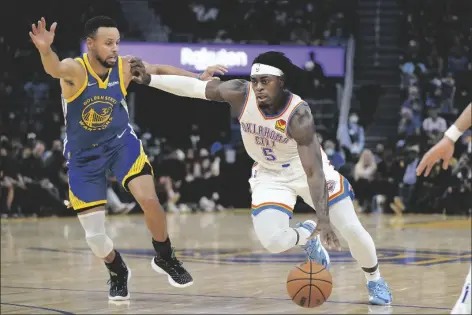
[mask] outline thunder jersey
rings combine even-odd
[[[129,123],[129,116],[125,97],[127,93],[125,86],[122,64],[122,58],[118,57],[116,65],[109,69],[107,78],[103,81],[94,71],[90,65],[87,54],[85,52],[82,57],[76,58],[86,70],[86,80],[75,95],[66,99],[62,95],[62,105],[64,114],[66,129],[66,137],[64,141],[64,148],[68,151],[75,151],[81,149],[96,147],[100,144],[117,136],[127,128]]]
[[[299,156],[296,141],[287,135],[288,122],[295,111],[299,106],[308,106],[298,95],[290,93],[288,100],[284,107],[276,115],[270,115],[266,114],[257,106],[255,94],[249,83],[245,103],[239,117],[243,142],[248,155],[257,163],[265,168],[275,170],[291,166],[301,166],[301,162]],[[322,156],[324,167],[329,166],[329,161],[322,149]]]

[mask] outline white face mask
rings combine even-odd
[[[355,124],[357,124],[358,120],[358,117],[356,116],[351,116],[349,119],[350,123]]]
[[[329,155],[333,155],[334,153],[334,149],[332,148],[326,148],[325,151],[326,154]]]
[[[210,164],[210,160],[209,159],[205,159],[204,161],[203,159],[202,166],[204,168],[209,168]]]

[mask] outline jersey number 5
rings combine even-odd
[[[275,161],[276,159],[276,157],[273,152],[272,148],[262,148],[263,153],[266,159],[266,160],[271,161]]]

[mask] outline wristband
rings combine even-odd
[[[449,128],[445,133],[445,137],[446,136],[451,140],[454,142],[456,142],[463,133],[453,124]]]

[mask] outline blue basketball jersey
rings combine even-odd
[[[62,104],[66,127],[66,137],[64,141],[65,152],[72,152],[97,146],[113,138],[122,133],[125,129],[129,127],[129,116],[125,97],[127,93],[126,91],[123,73],[122,58],[119,56],[116,65],[109,69],[108,76],[104,81],[95,73],[90,64],[86,53],[81,57],[76,58],[84,68],[87,74],[85,81],[76,94],[69,98],[62,97]]]

